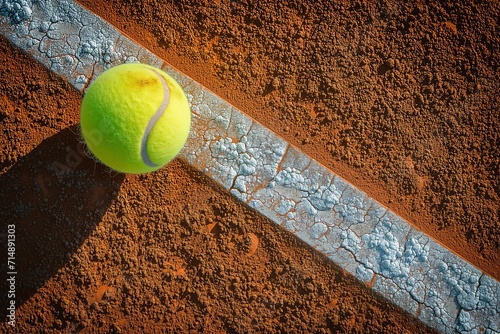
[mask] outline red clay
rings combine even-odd
[[[206,177],[179,160],[175,160],[159,172],[140,176],[115,174],[86,156],[78,134],[79,111],[82,95],[61,79],[0,37],[0,137],[3,144],[0,157],[0,219],[4,232],[11,223],[16,224],[16,326],[14,330],[4,321],[0,324],[1,333],[142,333],[311,332],[320,333],[337,332],[364,333],[368,332],[429,333],[434,332],[384,299],[291,235],[232,197]],[[7,299],[2,298],[0,307],[4,319]],[[1,263],[6,263],[6,252],[1,252]]]
[[[500,140],[497,128],[500,123],[500,74],[499,2],[441,1],[402,3],[383,1],[379,3],[358,1],[277,2],[273,1],[193,1],[171,2],[147,0],[132,3],[120,0],[102,1],[79,0],[86,6],[142,45],[274,131],[394,211],[450,249],[491,275],[500,280]]]
[[[481,269],[500,280],[500,149],[498,132],[500,80],[499,3],[420,1],[412,4],[335,1],[300,2],[248,1],[83,1],[79,1],[165,60],[289,141]],[[3,145],[0,156],[1,222],[16,221],[19,244],[19,285],[18,332],[49,331],[115,332],[158,332],[162,329],[180,332],[338,332],[430,332],[428,328],[380,297],[302,243],[234,199],[179,159],[158,173],[142,176],[110,175],[105,168],[86,157],[78,140],[78,114],[82,95],[0,37],[0,134]]]

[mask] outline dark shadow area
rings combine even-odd
[[[119,188],[124,179],[124,174],[112,174],[109,169],[88,157],[84,152],[84,144],[80,143],[76,134],[79,130],[77,126],[72,126],[43,141],[31,152],[17,161],[7,172],[0,176],[0,237],[2,248],[0,252],[0,269],[2,273],[2,282],[0,292],[2,320],[6,317],[7,308],[11,300],[15,300],[16,309],[29,298],[64,266],[68,260],[93,231],[116,196]],[[13,277],[15,281],[15,292],[10,284]],[[10,292],[16,293],[14,298],[6,298]],[[9,253],[9,241],[14,242],[11,248]]]

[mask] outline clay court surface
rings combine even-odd
[[[500,280],[500,152],[499,3],[471,4],[467,1],[402,4],[389,1],[370,4],[342,1],[331,4],[327,1],[310,4],[306,1],[280,4],[238,1],[178,2],[109,0],[79,2],[141,45],[302,150],[484,272]],[[0,175],[2,220],[16,218],[18,245],[18,314],[16,331],[27,333],[42,329],[46,332],[208,332],[353,332],[423,333],[433,331],[392,304],[289,233],[241,203],[179,158],[159,172],[141,176],[115,174],[86,156],[79,140],[79,109],[83,95],[2,37],[0,43],[0,120],[1,135]],[[63,175],[57,171],[69,166],[71,172]]]

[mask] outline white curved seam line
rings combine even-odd
[[[155,113],[149,121],[142,138],[141,143],[141,157],[143,161],[147,166],[152,167],[157,167],[158,165],[153,162],[149,156],[147,149],[147,145],[150,134],[152,130],[156,123],[159,119],[164,113],[169,103],[170,95],[168,85],[163,76],[157,71],[153,69],[149,69],[153,72],[158,76],[163,86],[164,98],[161,104]]]

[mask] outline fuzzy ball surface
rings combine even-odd
[[[155,171],[169,162],[180,152],[186,141],[190,130],[191,116],[189,104],[185,94],[179,84],[170,76],[160,69],[144,64],[133,63],[119,65],[105,71],[88,87],[81,106],[80,123],[83,137],[92,154],[107,166],[119,172],[139,174]]]

